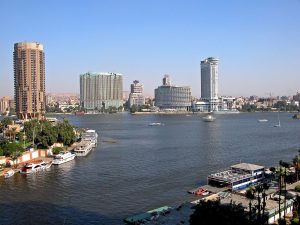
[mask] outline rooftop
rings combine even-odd
[[[231,166],[231,168],[245,170],[250,171],[254,171],[260,169],[264,169],[264,167],[262,166],[257,165],[248,163],[241,163],[239,164],[238,164]]]

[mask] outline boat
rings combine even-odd
[[[15,171],[14,173],[14,170],[10,169],[12,170],[8,170],[8,171],[4,173],[4,178],[8,178],[14,175]]]
[[[20,171],[20,173],[25,174],[29,174],[34,173],[39,171],[44,170],[51,167],[52,163],[47,163],[42,160],[38,161],[32,163],[28,163],[24,165]]]
[[[53,162],[51,161],[49,163],[43,162],[41,165],[43,170],[44,169],[48,169],[52,166]]]
[[[278,114],[278,124],[274,125],[274,127],[281,127],[279,115],[279,111]]]
[[[85,132],[81,134],[81,139],[84,141],[90,142],[94,145],[92,146],[95,147],[97,146],[98,135],[96,131],[94,130],[89,130],[85,131]]]
[[[69,161],[74,160],[74,159],[76,155],[73,153],[67,151],[63,151],[61,152],[57,155],[55,157],[52,163],[55,165],[57,165],[68,162]]]
[[[91,142],[84,141],[79,144],[81,145],[76,146],[73,150],[74,154],[77,156],[84,156],[88,155],[90,151],[94,148],[94,144]]]
[[[211,122],[215,121],[216,118],[211,115],[208,115],[202,118],[204,122]]]
[[[149,126],[160,126],[165,124],[158,122],[154,122],[149,124],[147,125]]]
[[[266,119],[258,119],[258,122],[268,122],[268,120]]]
[[[238,114],[241,112],[236,109],[231,109],[233,110],[225,110],[213,111],[213,114]]]

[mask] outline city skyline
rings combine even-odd
[[[0,96],[13,95],[13,64],[12,55],[14,43],[25,41],[36,41],[44,44],[46,55],[46,93],[53,92],[74,92],[79,93],[79,74],[85,71],[104,71],[119,72],[124,75],[124,90],[129,90],[132,80],[139,80],[143,82],[146,96],[154,96],[154,89],[159,85],[162,74],[171,74],[174,84],[191,86],[193,96],[200,97],[201,90],[200,73],[200,60],[212,56],[220,59],[219,71],[220,95],[244,96],[255,95],[261,96],[292,95],[299,91],[298,79],[299,71],[297,64],[300,60],[299,32],[300,19],[299,15],[300,1],[257,1],[245,2],[231,1],[227,2],[217,1],[212,3],[192,1],[188,4],[174,1],[144,3],[136,1],[100,3],[96,1],[73,3],[69,1],[41,3],[34,1],[28,1],[35,4],[21,5],[20,1],[0,2],[0,8],[4,9],[0,16],[3,34],[0,38]],[[40,26],[29,26],[37,22],[35,14],[30,14],[34,11],[42,11]],[[51,16],[52,11],[56,11],[56,17]],[[14,14],[9,13],[14,10]]]

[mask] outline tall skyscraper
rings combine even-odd
[[[201,62],[201,99],[209,102],[209,111],[217,111],[218,109],[219,102],[218,97],[218,59],[213,57],[209,57]]]
[[[80,75],[80,97],[81,107],[87,110],[93,110],[108,109],[110,106],[118,108],[118,107],[123,106],[123,102],[122,98],[123,92],[123,85],[122,74],[116,73],[92,73],[88,72]]]
[[[143,84],[142,84],[137,80],[136,80],[132,82],[134,83],[132,84],[131,85],[131,92],[129,96],[129,102],[130,108],[132,105],[136,105],[141,106],[145,104],[145,98],[143,94]]]
[[[40,119],[44,116],[45,110],[45,65],[44,52],[43,45],[39,43],[33,42],[21,42],[14,45],[14,86],[15,96],[16,112],[19,119],[28,119],[35,118]]]

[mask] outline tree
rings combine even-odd
[[[286,189],[287,183],[286,179],[287,175],[287,170],[289,167],[289,163],[281,161],[280,160],[281,165],[284,169],[283,177],[284,191],[284,220],[286,217],[286,203],[287,191]]]
[[[134,105],[131,106],[130,111],[132,113],[134,113],[138,111],[138,106],[134,104]]]
[[[255,197],[254,192],[255,191],[251,188],[247,190],[246,193],[246,198],[249,199],[249,220],[252,221],[252,199],[253,201]]]
[[[193,225],[230,225],[251,225],[258,224],[254,221],[251,221],[247,219],[244,209],[241,205],[229,204],[231,205],[221,205],[219,201],[212,202],[211,200],[207,202],[201,202],[195,206],[195,211],[190,217],[190,224]]]
[[[58,136],[57,141],[64,144],[69,146],[75,142],[76,138],[73,126],[69,124],[70,123],[66,120],[65,120],[62,122],[57,124],[57,128]]]
[[[53,154],[59,154],[62,150],[63,152],[63,148],[59,147],[54,147],[52,150]]]
[[[293,164],[295,169],[296,181],[300,180],[299,179],[300,162],[300,156],[299,158],[300,150],[298,150],[298,154],[297,156],[293,158]]]
[[[17,159],[21,156],[21,152],[19,151],[14,151],[13,153],[12,151],[10,158],[11,156],[11,158],[14,163],[15,167],[17,167]]]

